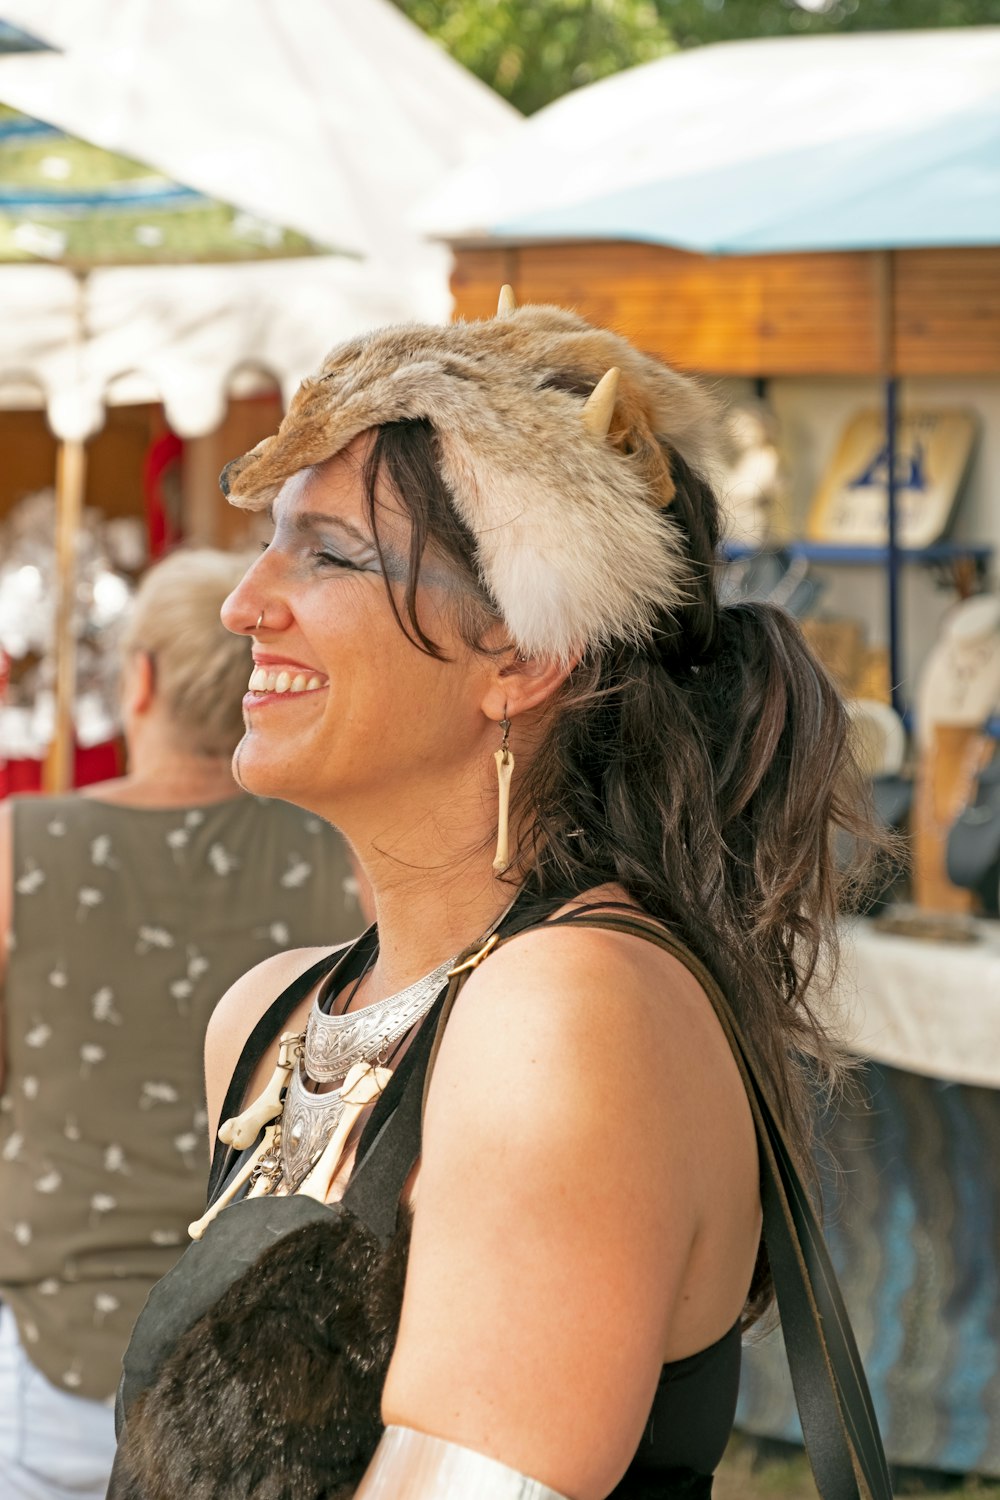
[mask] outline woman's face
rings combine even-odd
[[[417,599],[418,619],[449,659],[440,662],[418,650],[400,629],[385,592],[388,580],[403,617],[410,520],[391,494],[380,495],[376,513],[385,566],[380,562],[364,512],[361,469],[368,439],[364,434],[338,456],[287,481],[274,504],[274,537],[225,604],[221,615],[228,629],[253,636],[255,668],[243,703],[246,731],[233,760],[238,779],[249,791],[298,803],[337,823],[354,838],[378,837],[380,822],[404,835],[400,822],[428,817],[448,790],[479,787],[482,768],[494,748],[497,729],[482,707],[493,667],[464,644],[456,628],[454,607],[460,587],[444,566],[425,556]]]

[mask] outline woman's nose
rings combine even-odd
[[[266,605],[262,589],[258,586],[254,576],[257,564],[252,564],[246,575],[224,601],[220,613],[223,625],[234,634],[250,635],[254,633],[261,616],[266,613]]]

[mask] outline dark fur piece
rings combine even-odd
[[[398,1329],[409,1239],[407,1221],[386,1250],[356,1216],[346,1212],[289,1233],[255,1263],[179,1342],[151,1388],[133,1405],[115,1474],[114,1500],[346,1500],[354,1491],[381,1437],[380,1397]]]

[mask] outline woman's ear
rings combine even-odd
[[[579,655],[566,662],[550,656],[524,656],[514,647],[496,660],[496,669],[487,687],[482,706],[486,716],[498,722],[505,716],[511,719],[542,705],[553,696],[577,664]]]
[[[142,650],[132,651],[123,666],[121,696],[123,713],[127,716],[140,716],[149,711],[155,696],[155,663],[150,653]]]

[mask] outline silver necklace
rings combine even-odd
[[[280,1124],[280,1175],[289,1192],[296,1191],[336,1129],[344,1110],[344,1104],[340,1090],[317,1094],[308,1091],[301,1061],[297,1059],[290,1074]]]
[[[338,1125],[345,1107],[339,1087],[319,1094],[308,1089],[309,1082],[342,1084],[351,1068],[360,1062],[375,1063],[385,1059],[390,1049],[430,1010],[458,957],[453,956],[405,989],[355,1012],[332,1016],[321,1010],[317,996],[309,1015],[301,1056],[296,1059],[289,1078],[281,1119],[280,1146],[281,1177],[289,1192],[294,1192],[310,1170]]]
[[[333,1016],[322,1010],[317,996],[310,1011],[300,1053],[293,1063],[281,1111],[278,1145],[281,1166],[271,1190],[281,1181],[288,1193],[295,1193],[336,1129],[345,1107],[338,1087],[323,1093],[311,1092],[308,1082],[342,1084],[351,1068],[359,1062],[378,1064],[401,1038],[428,1013],[459,958],[456,954],[403,990],[356,1011]],[[491,938],[515,903],[511,902],[482,935],[480,946]]]
[[[309,1078],[320,1083],[340,1083],[356,1063],[384,1060],[389,1050],[430,1008],[457,960],[456,954],[403,990],[353,1012],[337,1015],[328,1014],[321,1009],[317,997],[309,1013],[304,1046],[304,1069]]]

